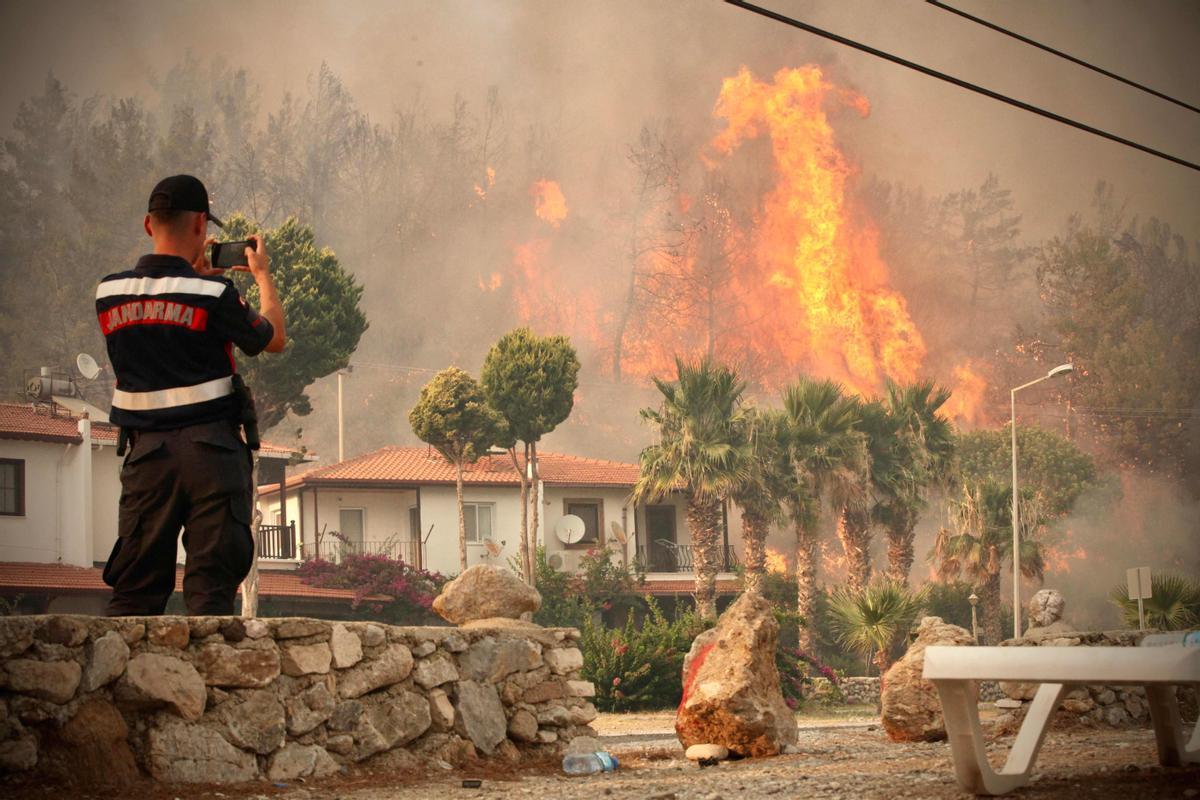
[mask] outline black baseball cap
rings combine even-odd
[[[148,204],[148,212],[175,210],[201,212],[205,213],[209,221],[223,229],[225,224],[212,213],[206,188],[200,180],[191,175],[181,174],[162,179],[151,192]]]

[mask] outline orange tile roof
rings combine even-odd
[[[108,593],[111,589],[102,581],[102,569],[76,567],[59,564],[0,562],[0,593],[52,591],[58,593]],[[294,572],[260,570],[260,595],[298,598],[351,600],[355,596],[353,590],[314,587],[303,583]],[[175,591],[182,591],[183,570],[179,568],[176,575]]]
[[[287,487],[359,484],[374,486],[451,485],[455,484],[455,469],[431,448],[388,446],[345,461],[317,468],[288,479]],[[640,468],[635,464],[543,452],[538,459],[541,478],[547,486],[629,488],[637,482]],[[468,485],[493,485],[518,486],[518,480],[510,457],[506,454],[486,457],[464,471],[464,483]],[[278,484],[260,488],[261,493],[278,491]]]
[[[692,594],[695,590],[694,579],[683,579],[661,580],[648,579],[637,588],[638,592],[645,595],[659,595]],[[737,581],[717,581],[716,588],[718,594],[735,594],[740,590]]]
[[[78,422],[80,418],[61,406],[55,404],[43,405],[0,403],[0,439],[4,439],[72,443],[82,442],[78,429]],[[92,421],[92,436],[94,441],[101,444],[116,445],[118,428],[108,423]],[[291,458],[294,449],[263,442],[260,454],[272,458]]]

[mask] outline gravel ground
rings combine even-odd
[[[556,764],[512,766],[482,763],[462,769],[414,775],[356,770],[352,775],[318,782],[236,787],[143,787],[136,794],[142,800],[462,800],[536,797],[542,800],[756,800],[800,797],[852,800],[903,798],[969,798],[954,782],[948,744],[892,744],[876,725],[844,722],[824,726],[804,725],[800,732],[800,754],[764,759],[726,762],[703,770],[684,759],[677,743],[646,727],[601,738],[622,760],[617,773],[573,778],[562,776]],[[1146,800],[1162,798],[1200,798],[1200,766],[1161,769],[1157,764],[1152,731],[1074,730],[1049,733],[1033,784],[1015,793],[1015,798],[1071,798],[1075,800]],[[108,797],[112,794],[63,793],[61,787],[0,785],[0,794],[13,800]],[[1007,746],[994,746],[994,762],[1002,763]],[[463,788],[463,779],[480,779],[481,788]]]

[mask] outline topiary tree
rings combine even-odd
[[[468,373],[455,367],[449,367],[436,374],[422,389],[417,403],[409,414],[410,425],[418,438],[432,446],[447,462],[455,467],[458,520],[458,536],[460,569],[465,570],[467,566],[463,488],[463,469],[465,465],[474,463],[504,437],[504,422],[500,414],[489,406],[479,385]]]
[[[288,343],[284,352],[268,358],[244,359],[239,368],[254,391],[260,430],[265,431],[280,422],[289,411],[301,417],[312,411],[305,389],[316,380],[346,367],[369,323],[359,307],[363,288],[341,265],[336,255],[329,248],[317,248],[313,229],[291,217],[275,229],[263,230],[238,213],[228,218],[223,238],[227,241],[243,240],[253,233],[262,233],[271,261],[271,270],[287,322]],[[234,277],[248,303],[258,307],[258,287],[239,272]]]
[[[536,493],[539,477],[537,458],[537,442],[568,418],[572,410],[580,365],[577,355],[568,338],[563,336],[539,337],[527,328],[518,328],[504,335],[491,349],[485,359],[481,380],[488,403],[500,413],[506,423],[510,440],[508,449],[521,484],[522,512],[521,559],[525,579],[532,584],[536,580],[533,559],[540,514]],[[528,516],[530,483],[535,487],[532,520]],[[524,461],[517,457],[517,441],[523,445]]]

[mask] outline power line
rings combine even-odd
[[[729,4],[841,44],[1004,103],[1160,158],[1196,171],[1200,172],[1200,165],[1094,127],[931,68],[811,25],[801,21],[741,0],[724,0]]]
[[[936,0],[925,0],[931,5],[959,16],[1002,34],[1059,57],[1090,70],[1197,113],[1200,113],[1200,108],[1100,67],[981,18]]]

